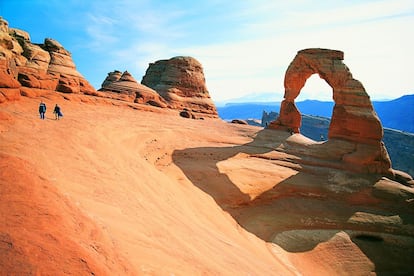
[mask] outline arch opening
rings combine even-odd
[[[326,80],[322,79],[317,73],[313,73],[309,78],[307,78],[304,85],[300,91],[299,95],[296,99],[297,102],[308,100],[327,101],[333,101],[333,88],[328,84]]]
[[[324,141],[328,140],[328,135],[333,109],[333,88],[323,79],[316,72],[305,80],[305,83],[295,101],[298,109],[301,114],[301,120],[300,133],[305,136],[315,141]]]

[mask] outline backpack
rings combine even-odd
[[[45,112],[46,110],[46,105],[43,103],[41,103],[39,107],[39,112]]]

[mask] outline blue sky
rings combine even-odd
[[[212,98],[216,103],[243,99],[265,101],[282,101],[284,91],[283,82],[285,72],[298,50],[315,47],[341,50],[345,52],[344,62],[350,69],[354,78],[361,81],[371,98],[375,100],[396,98],[402,95],[414,93],[414,30],[414,0],[362,1],[349,0],[339,1],[318,1],[296,0],[289,1],[267,0],[222,1],[216,0],[201,1],[187,0],[180,1],[142,0],[90,1],[78,0],[0,0],[0,15],[9,22],[9,26],[30,32],[32,43],[42,43],[46,37],[56,39],[71,53],[78,70],[97,90],[109,72],[115,70],[127,70],[140,82],[150,63],[180,55],[192,56],[202,63],[208,89]],[[315,75],[309,78],[298,99],[332,100],[332,89],[322,80]]]

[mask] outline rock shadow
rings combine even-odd
[[[385,271],[389,266],[380,263],[386,259],[382,254],[388,254],[392,248],[395,240],[389,239],[378,238],[374,242],[363,237],[376,237],[380,236],[378,225],[359,224],[355,214],[372,214],[385,217],[393,214],[387,210],[379,208],[377,201],[365,202],[366,195],[371,193],[372,186],[378,178],[367,179],[362,177],[359,184],[354,187],[335,185],[335,176],[348,177],[343,171],[330,168],[314,168],[309,170],[304,164],[295,173],[281,180],[275,179],[271,187],[253,198],[251,194],[243,192],[230,176],[222,170],[220,164],[236,157],[243,160],[260,160],[283,144],[290,134],[282,131],[264,129],[259,131],[251,142],[240,145],[217,147],[204,147],[175,150],[172,155],[173,161],[193,184],[203,191],[211,196],[222,209],[227,212],[246,230],[267,242],[274,242],[289,252],[305,252],[313,250],[317,245],[329,241],[338,233],[344,231],[353,231],[350,238],[367,256],[376,265]],[[412,271],[414,264],[400,261],[405,259],[400,257],[405,252],[394,248],[391,263],[394,268],[398,263],[403,271]],[[262,161],[274,165],[274,169],[283,168],[283,160],[270,160]],[[387,245],[382,247],[390,250],[382,250],[380,257],[374,248],[380,244]],[[258,172],[256,176],[259,182],[261,177],[265,180],[267,174]],[[246,163],[241,163],[245,170],[250,170]],[[369,236],[368,232],[377,233]],[[387,231],[386,225],[382,230]]]
[[[192,183],[205,192],[213,197],[219,206],[227,211],[232,206],[237,206],[249,203],[251,200],[249,195],[242,192],[230,179],[227,174],[221,172],[217,164],[222,161],[227,160],[239,154],[247,154],[248,156],[258,154],[263,154],[272,150],[280,145],[283,139],[290,135],[282,133],[282,139],[274,139],[273,141],[269,139],[274,131],[270,130],[260,130],[253,141],[243,145],[239,145],[223,147],[209,147],[191,148],[183,150],[175,150],[172,155],[173,161],[185,174]]]
[[[330,169],[320,170],[321,175],[305,172],[301,170],[282,180],[275,179],[270,188],[254,198],[248,193],[244,193],[233,181],[227,173],[221,171],[219,163],[240,155],[246,159],[262,158],[268,153],[273,151],[283,143],[291,134],[280,131],[270,130],[264,129],[257,133],[253,141],[242,145],[223,147],[207,147],[193,148],[173,151],[173,161],[184,173],[190,181],[200,189],[211,196],[221,208],[232,215],[240,225],[260,238],[266,241],[271,241],[277,233],[294,229],[337,229],[341,224],[346,223],[351,215],[362,209],[342,204],[328,197],[329,193],[337,195],[338,191],[334,191],[322,184],[328,176],[322,174],[329,173]],[[257,173],[261,177],[266,178],[266,174]],[[319,217],[315,217],[316,213],[321,213]],[[281,168],[275,164],[274,169]],[[246,172],[250,168],[244,168]],[[246,166],[245,162],[242,166]]]

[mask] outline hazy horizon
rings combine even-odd
[[[213,100],[216,106],[221,107],[225,106],[227,104],[241,104],[245,103],[260,104],[270,104],[279,103],[283,101],[283,97],[278,97],[279,94],[275,93],[270,93],[265,92],[265,93],[249,94],[244,97],[235,98],[222,101],[215,101]],[[299,96],[295,101],[296,102],[306,101],[309,100],[313,100],[325,102],[334,102],[334,100],[332,99],[321,100],[313,98],[304,98],[301,96],[302,92]],[[414,94],[405,94],[394,98],[372,99],[371,97],[371,101],[380,102],[384,101],[385,102],[394,100],[404,96],[414,95]]]

